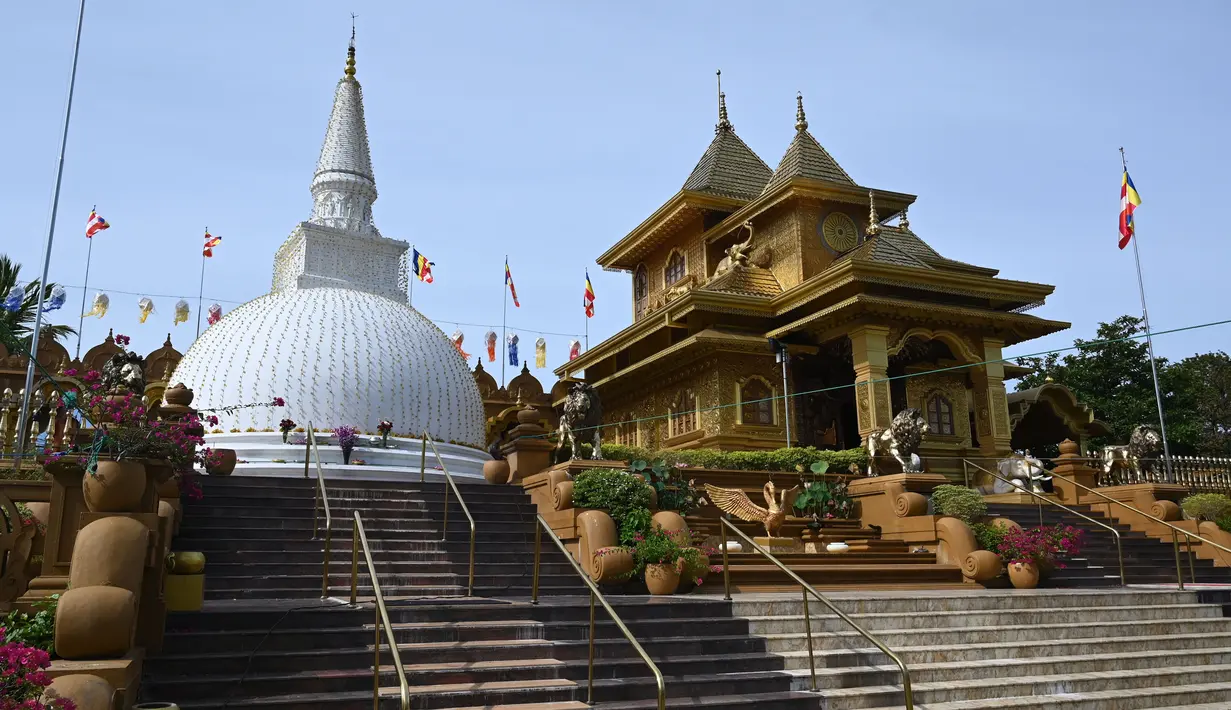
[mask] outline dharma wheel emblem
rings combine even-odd
[[[840,212],[833,212],[825,218],[821,226],[821,230],[824,241],[829,248],[837,252],[844,252],[855,247],[857,243],[857,227],[854,221],[847,214]]]

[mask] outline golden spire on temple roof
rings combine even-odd
[[[355,66],[355,18],[358,16],[352,13],[352,34],[348,48],[348,56],[344,73],[347,78],[353,79],[356,73]]]
[[[878,236],[881,230],[879,217],[878,217],[874,201],[874,192],[869,189],[869,202],[870,206],[869,219],[869,223],[865,233],[868,238]]]
[[[802,92],[797,92],[797,107],[796,122],[795,126],[798,131],[802,132],[807,130],[808,126],[802,102]]]
[[[906,206],[904,207],[900,215],[899,228],[905,231],[910,231],[910,225]]]
[[[733,130],[733,126],[729,120],[725,100],[725,95],[721,88],[721,69],[716,72],[717,77],[719,114],[719,121],[715,128],[716,133],[726,130],[728,131]]]

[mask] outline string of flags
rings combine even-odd
[[[489,362],[494,362],[496,359],[497,334],[493,330],[489,330],[485,335],[485,343]]]
[[[173,325],[177,325],[182,322],[186,322],[189,318],[190,309],[187,301],[181,298],[175,305],[173,321]]]
[[[109,308],[109,297],[106,293],[98,292],[93,299],[91,310],[83,314],[81,318],[95,316],[100,319],[105,316]]]
[[[138,301],[139,317],[139,322],[143,324],[147,320],[148,316],[155,312],[155,307],[153,301],[148,297],[143,297]]]
[[[222,314],[222,308],[220,304],[214,303],[207,309],[207,323],[212,326],[221,320]]]
[[[519,363],[518,356],[518,350],[519,336],[514,333],[508,333],[506,340],[506,347],[508,354],[509,365],[516,367]]]

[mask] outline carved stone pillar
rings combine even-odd
[[[541,472],[550,466],[552,453],[555,446],[546,436],[547,432],[538,422],[540,416],[535,408],[527,406],[517,412],[518,425],[509,434],[510,441],[501,447],[501,451],[510,464],[510,476],[509,483],[519,483],[527,477]]]
[[[985,337],[982,342],[984,364],[971,368],[970,374],[974,386],[972,393],[974,405],[976,430],[982,455],[992,458],[997,458],[1011,453],[1011,433],[1006,392],[1004,384],[1004,369],[1002,359],[1003,340]]]
[[[893,415],[890,400],[889,384],[886,380],[888,361],[886,337],[889,331],[887,327],[866,325],[854,329],[848,334],[852,344],[852,357],[855,374],[855,391],[859,433],[864,440],[875,429],[889,427]]]

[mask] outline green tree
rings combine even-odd
[[[1231,358],[1223,351],[1190,356],[1168,367],[1167,378],[1177,396],[1178,411],[1188,416],[1176,420],[1181,428],[1176,437],[1191,443],[1198,452],[1210,455],[1231,455]],[[1168,411],[1168,432],[1170,437],[1172,413]]]
[[[25,350],[30,350],[30,343],[37,307],[39,283],[37,278],[24,286],[25,295],[19,309],[16,312],[0,309],[0,332],[13,339]],[[0,299],[5,298],[13,287],[20,283],[20,265],[12,261],[5,255],[0,254]],[[75,334],[75,330],[66,325],[55,325],[44,322],[40,330],[53,339],[59,341],[70,335]],[[45,300],[50,298],[51,291],[55,286],[54,281],[46,286],[44,296]]]

